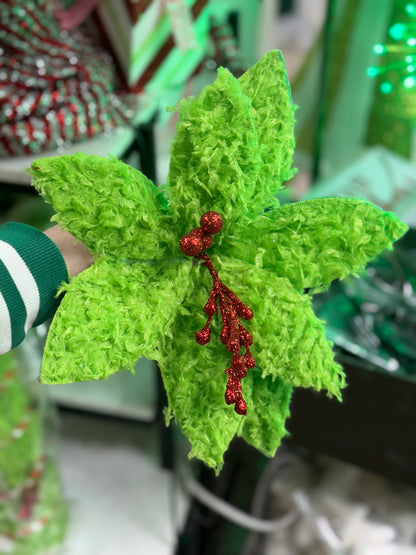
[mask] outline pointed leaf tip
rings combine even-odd
[[[409,227],[393,214],[382,210],[371,203],[360,199],[337,197],[331,198],[320,198],[284,205],[260,216],[248,224],[247,234],[253,238],[252,242],[236,243],[233,247],[233,256],[255,265],[257,253],[262,252],[262,267],[280,276],[285,277],[299,290],[310,289],[317,291],[327,288],[333,280],[343,278],[350,274],[362,270],[369,261],[385,249],[391,249],[392,243],[403,235]]]
[[[290,87],[283,57],[280,51],[274,50],[268,53],[243,75],[239,79],[242,92],[252,100],[253,118],[258,136],[260,152],[263,162],[262,175],[265,191],[270,197],[265,206],[270,206],[274,196],[281,187],[283,181],[291,179],[295,172],[291,167],[295,144],[294,137],[294,107]]]
[[[390,212],[384,212],[383,216],[385,227],[385,236],[390,239],[391,242],[397,241],[399,239],[408,231],[409,227],[406,223],[402,222],[394,213]]]
[[[54,208],[56,212],[55,220],[82,242],[95,254],[108,254],[116,258],[158,258],[158,229],[160,217],[160,200],[157,188],[143,174],[114,157],[107,158],[99,156],[89,155],[80,152],[74,155],[66,155],[35,160],[29,171],[33,178],[33,185]]]

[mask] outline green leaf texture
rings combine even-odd
[[[355,273],[363,269],[367,262],[387,248],[392,249],[392,243],[403,235],[407,228],[394,214],[384,211],[363,199],[341,198],[323,198],[287,204],[266,213],[251,222],[245,232],[252,240],[233,242],[233,249],[227,252],[240,259],[260,266],[280,276],[285,276],[299,291],[309,288],[326,289],[334,279],[341,279],[351,273]]]
[[[72,281],[50,328],[42,362],[41,379],[42,383],[70,383],[78,381],[103,379],[122,369],[132,369],[138,358],[143,356],[152,360],[158,357],[157,347],[161,336],[170,339],[171,323],[189,286],[188,280],[190,268],[188,264],[167,262],[156,264],[139,264],[129,265],[100,260]]]
[[[274,196],[281,187],[282,182],[291,179],[295,172],[291,167],[295,144],[294,139],[294,107],[282,53],[274,49],[264,56],[239,79],[242,92],[252,100],[252,111],[262,160],[261,173],[261,180],[262,186],[260,208],[276,205]]]
[[[241,418],[234,412],[233,407],[226,405],[224,400],[227,378],[224,370],[229,367],[231,356],[218,338],[220,330],[218,321],[213,322],[215,327],[209,344],[202,346],[196,343],[194,333],[204,326],[206,318],[202,309],[209,295],[212,281],[207,269],[198,264],[192,267],[189,292],[172,324],[172,338],[161,336],[160,350],[158,359],[169,403],[169,414],[175,418],[192,445],[191,456],[195,456],[218,471],[223,463],[223,455],[241,423]]]
[[[256,190],[260,187],[259,176],[261,164],[256,132],[253,121],[250,98],[242,94],[238,80],[234,78],[228,70],[221,68],[215,82],[204,89],[197,99],[191,98],[181,103],[177,134],[172,146],[168,181],[170,208],[179,237],[194,227],[198,227],[200,215],[209,210],[215,210],[223,216],[225,237],[228,229],[238,217],[253,212],[252,198]]]
[[[263,376],[278,377],[291,386],[311,387],[317,390],[326,389],[329,394],[340,398],[340,391],[345,385],[342,369],[333,359],[332,344],[326,339],[324,325],[314,314],[309,295],[299,294],[287,279],[278,277],[272,273],[237,260],[221,257],[215,265],[223,282],[232,289],[237,296],[253,310],[254,315],[253,320],[248,322],[246,327],[253,336],[253,346],[251,350],[256,362],[256,366],[261,369]]]
[[[113,157],[108,158],[78,153],[74,155],[67,155],[36,160],[32,165],[30,172],[33,177],[33,183],[42,195],[54,208],[57,213],[54,219],[96,254],[106,254],[119,259],[128,258],[140,259],[159,258],[161,254],[158,232],[160,202],[157,189],[143,174]]]
[[[245,387],[246,400],[248,408],[247,414],[243,420],[243,424],[238,433],[251,445],[270,457],[274,456],[283,438],[286,434],[285,422],[290,413],[290,403],[293,387],[276,377],[267,376],[263,377],[260,370],[256,368],[250,370],[245,380],[249,383]]]

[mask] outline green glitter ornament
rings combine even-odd
[[[41,377],[42,383],[62,383],[105,378],[121,369],[132,369],[139,356],[159,361],[169,403],[167,418],[175,417],[192,445],[191,454],[219,471],[226,448],[236,433],[264,453],[273,456],[283,436],[293,386],[325,389],[339,400],[345,383],[343,371],[336,362],[322,322],[312,312],[311,295],[328,287],[333,280],[359,271],[371,259],[403,234],[407,228],[395,217],[360,199],[328,198],[280,206],[275,195],[292,175],[294,110],[282,55],[273,50],[238,80],[222,67],[215,82],[203,90],[199,97],[182,100],[176,138],[173,143],[167,185],[158,189],[143,174],[115,159],[81,154],[36,160],[31,170],[35,186],[58,213],[53,218],[91,249],[97,258],[93,266],[62,287],[67,292],[52,323],[43,358]],[[202,214],[213,211],[221,215],[223,226],[209,250],[209,257],[221,279],[255,314],[246,326],[253,339],[252,352],[257,366],[248,370],[241,384],[248,415],[240,416],[224,400],[230,354],[219,339],[222,324],[220,316],[212,319],[213,339],[204,347],[195,342],[194,333],[202,328],[206,319],[203,309],[213,289],[208,270],[200,261],[182,255],[179,244],[183,236],[198,228]]]

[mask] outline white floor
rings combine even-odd
[[[70,525],[61,555],[169,555],[174,553],[179,524],[184,521],[187,505],[184,495],[180,492],[172,473],[162,470],[160,466],[157,439],[157,428],[103,418],[72,413],[63,415],[60,433],[59,462],[64,489],[70,511]]]

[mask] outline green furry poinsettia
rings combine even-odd
[[[343,372],[335,360],[322,323],[313,315],[311,293],[328,287],[331,281],[362,269],[368,261],[401,236],[407,228],[395,216],[359,199],[327,198],[280,206],[274,195],[292,175],[294,109],[281,53],[273,50],[237,81],[226,69],[219,69],[217,80],[197,97],[182,101],[166,187],[157,189],[143,174],[117,160],[82,154],[37,160],[31,170],[35,185],[56,210],[55,219],[96,253],[96,264],[63,287],[67,291],[51,326],[43,358],[41,377],[43,383],[63,383],[104,378],[121,369],[131,369],[140,356],[158,360],[169,400],[168,416],[174,416],[192,444],[192,454],[218,470],[221,466],[224,452],[235,433],[269,456],[274,454],[284,434],[293,385],[326,390],[338,399],[345,384]],[[213,316],[211,341],[202,347],[195,342],[194,333],[205,325],[206,317],[202,311],[213,284],[207,268],[197,259],[184,256],[178,246],[183,235],[198,227],[201,215],[210,210],[220,214],[225,224],[207,252],[223,283],[254,311],[254,318],[245,325],[253,338],[252,352],[256,365],[241,382],[248,415],[242,417],[223,401],[231,355],[219,339],[222,324],[220,315]]]

